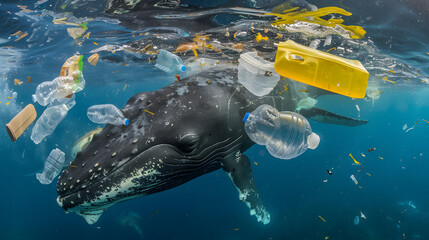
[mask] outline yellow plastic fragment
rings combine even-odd
[[[147,110],[143,110],[146,112],[152,115],[153,115],[155,114]]]
[[[348,155],[353,159],[354,163],[359,165],[362,163],[359,162],[353,157],[351,153]]]
[[[98,43],[94,42],[93,43],[93,44],[98,45]]]
[[[14,85],[21,85],[23,82],[18,79],[14,79]]]
[[[12,99],[14,97],[8,97],[8,99]]]
[[[382,78],[382,80],[393,83],[394,84],[395,84],[397,83],[393,81],[388,79],[386,75],[385,77]]]
[[[429,123],[429,121],[428,121],[424,119],[421,119],[427,123]]]
[[[27,76],[27,81],[25,82],[30,83],[31,83],[31,77],[29,76]]]
[[[318,216],[322,221],[326,222],[326,220],[322,217],[320,215]]]
[[[196,50],[194,49],[192,49],[193,52],[195,56],[195,59],[197,59],[198,55]]]
[[[258,163],[256,162],[253,163],[256,165],[258,165]]]
[[[6,105],[9,105],[11,103],[7,102]]]
[[[393,73],[397,73],[395,71],[391,70],[389,70],[389,72]]]
[[[371,174],[367,173],[365,173],[369,176],[371,176]]]
[[[148,57],[148,62],[151,63],[151,59],[149,58]]]
[[[341,8],[335,7],[326,7],[324,8],[320,8],[316,11],[311,11],[301,10],[297,11],[297,8],[290,9],[281,13],[264,13],[267,15],[272,15],[277,17],[278,19],[271,23],[271,25],[276,26],[280,26],[284,25],[292,24],[298,21],[308,22],[330,27],[335,27],[337,24],[346,30],[349,31],[349,36],[353,39],[359,39],[363,37],[367,32],[360,26],[348,26],[342,24],[343,20],[341,19],[332,19],[325,20],[321,17],[332,14],[338,14],[346,16],[351,16],[352,14]]]
[[[254,38],[256,38],[256,42],[258,43],[262,40],[263,40],[267,41],[268,39],[268,37],[263,37],[259,32],[258,35]]]
[[[127,85],[126,83],[123,89],[124,92],[125,90],[127,86]]]
[[[384,158],[383,157],[379,157],[379,159],[383,160]]]
[[[332,50],[336,50],[336,47],[332,47],[334,48],[330,48],[330,49],[326,51],[327,53],[331,51]]]
[[[279,33],[276,34],[278,35],[274,38],[277,39],[283,37],[283,35]]]

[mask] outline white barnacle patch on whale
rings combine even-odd
[[[129,177],[123,178],[120,182],[115,184],[110,187],[106,187],[104,191],[102,191],[101,195],[94,198],[86,201],[82,204],[75,208],[69,210],[70,212],[74,212],[81,216],[85,219],[88,224],[92,224],[96,222],[104,211],[109,207],[116,203],[116,196],[119,194],[123,195],[127,195],[126,197],[121,197],[119,201],[123,201],[144,195],[145,194],[128,195],[130,193],[143,182],[152,183],[143,185],[147,188],[151,188],[155,186],[158,182],[156,176],[162,173],[153,168],[140,168],[134,170]],[[57,202],[61,207],[63,199],[57,198]],[[103,203],[107,204],[103,204],[103,209],[95,206],[99,206]]]
[[[189,92],[188,87],[189,86],[185,85],[176,89],[176,93],[180,96],[183,96],[184,93],[188,93]]]

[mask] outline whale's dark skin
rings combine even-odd
[[[76,158],[60,176],[57,186],[59,204],[64,210],[82,215],[90,223],[95,222],[104,210],[114,204],[125,200],[166,190],[180,185],[197,177],[222,168],[228,174],[239,191],[241,200],[246,202],[250,209],[252,215],[256,215],[258,220],[268,224],[270,218],[261,201],[253,178],[249,160],[242,153],[254,144],[247,136],[244,130],[243,117],[246,112],[251,112],[261,104],[269,104],[280,110],[294,111],[298,100],[292,90],[277,94],[282,87],[280,83],[270,96],[258,97],[252,94],[237,81],[237,70],[216,68],[171,84],[157,91],[140,93],[132,97],[122,109],[123,115],[131,120],[129,126],[115,126],[108,124]],[[308,112],[308,117],[316,116],[327,121],[337,118],[340,124],[349,125],[359,125],[366,122],[350,119],[315,109]]]

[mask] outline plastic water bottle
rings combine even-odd
[[[161,49],[158,55],[158,58],[156,62],[155,67],[170,74],[180,73],[184,72],[188,69],[187,68],[183,63],[180,57],[176,56],[176,55],[165,50]]]
[[[87,111],[87,115],[90,120],[95,123],[101,124],[105,124],[108,123],[114,125],[126,125],[126,127],[129,123],[129,119],[124,117],[123,113],[118,108],[111,104],[105,104],[103,105],[95,105],[90,107]]]
[[[50,184],[63,168],[65,160],[65,153],[60,150],[57,148],[52,150],[47,159],[45,163],[43,172],[42,173],[38,173],[37,172],[36,177],[40,182],[42,184]]]
[[[71,98],[68,102],[53,106],[47,108],[36,122],[32,130],[31,138],[35,144],[39,144],[45,137],[53,133],[53,132],[61,121],[62,121],[67,114],[68,110],[69,110],[77,103]]]
[[[85,81],[83,77],[82,72],[76,71],[69,76],[62,77],[58,77],[51,81],[42,82],[36,89],[36,93],[32,95],[33,102],[38,102],[40,105],[45,106],[52,102],[54,100],[59,98],[63,98],[74,93],[81,91],[85,85]]]
[[[246,114],[243,120],[245,123],[245,131],[251,140],[260,145],[265,145],[272,156],[282,159],[290,159],[298,156],[305,152],[307,148],[314,149],[318,146],[320,139],[318,135],[312,132],[312,130],[306,118],[295,112],[279,112],[273,107],[269,105],[261,105],[255,111]]]

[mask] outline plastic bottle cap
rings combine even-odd
[[[185,65],[183,65],[180,67],[180,71],[185,72],[187,68]]]
[[[313,133],[309,135],[307,139],[308,148],[311,149],[316,149],[318,146],[320,142],[320,138],[317,134]]]
[[[247,112],[244,116],[243,121],[244,122],[246,122],[248,119],[250,115],[251,114]]]
[[[125,126],[128,126],[130,121],[129,120],[128,118],[125,118],[124,123]]]

